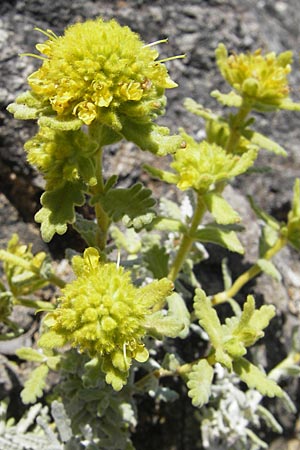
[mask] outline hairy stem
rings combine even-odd
[[[95,212],[98,229],[96,240],[98,246],[100,250],[105,250],[106,245],[108,230],[110,224],[110,220],[107,214],[104,210],[99,199],[95,205]],[[103,150],[104,149],[100,148],[96,156],[96,171],[97,185],[91,188],[91,193],[95,196],[99,195],[104,193],[104,185],[102,165],[102,160]]]
[[[216,305],[222,303],[235,296],[239,292],[242,287],[255,277],[262,271],[258,264],[255,264],[249,268],[249,269],[239,276],[233,284],[228,290],[221,292],[217,294],[212,297],[212,304]],[[263,259],[269,260],[285,246],[287,241],[285,237],[280,236],[273,246],[267,251],[263,257]]]
[[[168,277],[170,280],[175,281],[177,276],[180,271],[189,252],[195,240],[193,236],[197,229],[199,225],[206,210],[206,206],[201,195],[199,193],[197,196],[197,203],[192,220],[190,227],[187,233],[184,234],[177,254],[170,270]]]

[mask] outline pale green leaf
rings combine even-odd
[[[142,245],[141,240],[137,232],[132,228],[127,229],[124,233],[118,228],[116,226],[112,226],[111,231],[111,235],[114,240],[115,245],[120,249],[125,249],[128,253],[133,255],[138,254],[141,250]]]
[[[174,153],[185,144],[181,136],[177,135],[170,135],[170,130],[166,127],[160,126],[152,122],[148,123],[143,123],[134,121],[124,117],[123,123],[123,127],[121,132],[126,139],[133,142],[143,150],[146,150],[159,156],[163,156]]]
[[[213,369],[205,359],[201,359],[198,363],[193,365],[192,370],[189,372],[188,377],[187,386],[189,390],[188,395],[192,400],[192,404],[196,407],[201,407],[208,402],[211,394],[211,387],[214,373]]]
[[[64,234],[67,229],[67,224],[75,222],[75,206],[83,204],[85,200],[82,183],[78,182],[74,183],[66,182],[64,184],[53,190],[44,192],[44,193],[41,197],[41,202],[43,206],[36,214],[35,217],[36,222],[41,223],[41,231],[42,237],[45,242],[50,242],[55,233],[60,234]]]
[[[218,116],[217,116],[210,110],[206,108],[202,105],[190,98],[186,98],[184,102],[184,106],[188,111],[205,119],[210,121],[211,120],[213,121],[218,120]]]
[[[73,117],[74,118],[62,118],[58,116],[41,116],[38,120],[38,125],[41,127],[48,127],[55,130],[66,131],[75,130],[73,131],[78,130],[81,128],[82,124],[81,120],[77,118]]]
[[[148,331],[148,333],[161,339],[164,336],[175,338],[177,337],[184,338],[186,337],[189,331],[190,319],[190,315],[184,301],[180,295],[176,293],[174,293],[167,298],[168,307],[168,311],[164,310],[160,310],[148,316],[145,325]]]
[[[288,215],[287,233],[287,237],[290,244],[300,252],[300,179],[295,180],[294,188],[292,204],[292,208]]]
[[[20,358],[29,361],[37,362],[41,362],[45,361],[45,356],[41,353],[34,349],[29,347],[23,347],[16,350],[16,355]]]
[[[256,262],[257,265],[261,270],[262,271],[268,275],[273,277],[275,280],[280,281],[281,281],[282,278],[280,273],[272,262],[268,260],[261,258]]]
[[[244,249],[238,238],[236,233],[234,231],[225,229],[220,227],[208,225],[198,230],[194,233],[193,237],[201,242],[208,242],[212,243],[217,244],[228,249],[228,250],[242,254],[244,253]]]
[[[152,224],[155,229],[161,231],[169,231],[180,232],[184,233],[186,231],[186,227],[181,221],[173,219],[161,217],[157,217],[153,220]]]
[[[219,91],[219,90],[215,90],[211,92],[211,96],[215,98],[221,104],[225,106],[234,107],[235,107],[239,108],[242,104],[242,97],[234,92],[232,91],[228,94],[224,94]]]
[[[46,364],[42,364],[31,372],[28,380],[24,383],[24,388],[21,392],[21,397],[24,404],[34,403],[43,395],[43,391],[46,385],[46,378],[48,374],[49,370],[48,366]]]
[[[196,289],[196,294],[194,298],[194,308],[195,314],[199,321],[200,326],[205,330],[209,337],[212,345],[215,350],[215,357],[216,361],[220,363],[226,367],[231,371],[231,360],[230,356],[226,353],[223,347],[223,338],[224,332],[218,316],[216,311],[212,305],[211,301],[206,295],[204,291],[200,289]]]
[[[275,397],[273,396],[282,397],[283,395],[283,390],[279,387],[275,381],[271,379],[263,372],[257,367],[252,364],[244,358],[240,358],[233,361],[233,368],[236,373],[247,385],[251,389],[255,389],[259,391],[262,395],[270,397]]]
[[[204,195],[204,201],[209,211],[215,219],[217,223],[225,225],[240,222],[240,216],[220,194],[214,192],[210,192]]]
[[[261,148],[265,149],[274,153],[278,155],[285,156],[287,156],[287,152],[278,144],[260,133],[256,132],[251,132],[251,142],[256,145],[257,145]]]

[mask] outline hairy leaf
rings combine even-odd
[[[169,256],[166,252],[166,250],[163,246],[159,247],[158,245],[154,245],[145,252],[143,256],[143,260],[148,270],[152,273],[154,278],[159,279],[168,276],[168,264]]]
[[[231,369],[231,359],[228,355],[223,348],[223,329],[216,311],[213,307],[211,301],[206,295],[204,291],[200,289],[196,289],[196,294],[194,298],[194,308],[196,316],[199,320],[200,326],[205,330],[208,335],[210,339],[211,343],[215,350],[215,356],[217,361],[224,365],[229,369]]]
[[[214,373],[213,369],[210,365],[205,359],[201,359],[198,363],[193,365],[192,370],[189,372],[188,377],[187,386],[189,390],[188,395],[192,400],[192,404],[196,407],[201,407],[208,402],[211,394],[211,386],[213,378]]]
[[[90,247],[95,247],[97,246],[96,239],[98,228],[97,224],[94,221],[85,219],[81,214],[77,213],[75,214],[76,220],[74,224],[73,222],[73,227],[80,235]]]
[[[111,189],[106,194],[93,198],[91,203],[93,204],[98,200],[100,200],[103,207],[112,220],[116,222],[122,219],[122,217],[126,215],[131,219],[133,219],[146,214],[149,213],[155,204],[155,200],[151,197],[152,191],[143,187],[142,183],[137,183],[129,188]]]
[[[201,242],[208,242],[216,244],[226,248],[231,251],[243,254],[244,250],[235,232],[231,230],[222,229],[221,227],[212,226],[206,225],[204,228],[197,230],[193,237]]]
[[[244,358],[239,358],[233,361],[233,368],[237,375],[246,383],[249,388],[257,389],[261,394],[270,397],[275,397],[273,396],[282,397],[283,395],[283,390],[279,387],[275,381],[271,379],[257,367],[252,364]]]
[[[204,195],[204,200],[207,207],[209,211],[213,216],[218,224],[222,224],[225,225],[240,222],[240,218],[239,215],[221,195],[214,192],[210,192]]]
[[[219,90],[215,90],[211,92],[211,96],[215,98],[220,103],[225,106],[234,107],[235,107],[239,108],[242,104],[242,97],[234,92],[232,91],[228,94],[224,94],[219,91]]]
[[[66,182],[55,190],[47,191],[41,196],[41,202],[43,206],[35,215],[35,220],[39,223],[41,223],[41,233],[44,241],[49,243],[55,233],[62,235],[66,232],[68,223],[73,223],[75,220],[75,206],[83,204],[85,200],[83,190],[83,186],[81,182],[76,183]]]
[[[16,355],[20,358],[29,361],[38,362],[42,362],[45,360],[45,356],[41,353],[34,349],[29,347],[23,347],[16,350]]]
[[[260,257],[256,263],[261,270],[268,275],[272,276],[275,280],[280,281],[281,281],[282,278],[280,273],[272,262],[268,260],[261,258]]]
[[[263,135],[257,132],[251,132],[251,142],[256,145],[257,145],[261,148],[265,149],[274,153],[278,155],[285,156],[287,156],[287,152],[280,145]]]
[[[21,397],[24,404],[33,403],[37,401],[37,398],[41,397],[46,384],[46,379],[49,369],[46,364],[42,364],[31,372],[29,379],[25,382],[24,387],[21,393]]]
[[[159,156],[163,156],[174,153],[183,145],[183,140],[181,136],[177,135],[170,135],[169,128],[160,126],[154,123],[139,123],[126,118],[123,123],[122,133],[126,139],[133,142],[139,146],[142,150],[146,150]]]
[[[145,325],[148,331],[148,333],[153,335],[160,339],[164,336],[175,338],[177,337],[184,338],[187,336],[189,330],[190,320],[190,315],[187,309],[184,301],[180,295],[176,293],[174,293],[167,298],[167,302],[169,307],[168,311],[160,310],[147,317],[147,321]]]

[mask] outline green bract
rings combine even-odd
[[[42,336],[38,344],[45,348],[63,347],[67,343],[92,357],[98,357],[101,361],[102,370],[106,373],[106,381],[119,391],[126,382],[132,359],[142,362],[148,360],[148,352],[143,343],[143,338],[146,333],[146,320],[153,306],[162,301],[172,292],[173,283],[166,279],[156,281],[144,287],[136,288],[130,280],[130,273],[113,263],[100,263],[97,249],[91,247],[85,250],[83,258],[76,255],[73,259],[73,268],[77,278],[63,289],[63,295],[60,299],[60,303],[57,309],[46,316],[45,323],[48,329]]]

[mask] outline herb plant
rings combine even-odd
[[[23,428],[18,437],[9,431],[9,423],[3,419],[2,448],[101,449],[132,449],[131,433],[137,424],[137,396],[153,395],[159,400],[172,401],[178,395],[164,384],[164,377],[179,377],[186,386],[200,423],[203,448],[255,449],[267,446],[253,430],[263,416],[279,433],[282,427],[261,403],[263,396],[282,397],[290,408],[295,408],[277,382],[290,371],[299,375],[300,346],[295,344],[287,358],[268,374],[247,358],[247,349],[264,336],[264,331],[276,313],[272,305],[256,306],[255,297],[247,295],[242,305],[234,298],[248,281],[263,272],[275,277],[280,276],[271,258],[288,244],[300,251],[300,181],[296,179],[291,210],[285,223],[280,223],[265,212],[251,199],[251,205],[262,225],[258,261],[235,280],[224,276],[224,290],[207,296],[193,267],[206,257],[206,242],[242,254],[244,250],[237,234],[242,230],[240,216],[222,194],[231,180],[253,168],[260,150],[265,149],[282,158],[286,153],[280,145],[255,130],[255,112],[265,113],[280,110],[300,110],[300,104],[291,101],[288,81],[292,60],[292,52],[262,54],[261,50],[245,54],[230,54],[222,43],[216,49],[216,61],[222,75],[229,85],[229,92],[212,91],[212,95],[224,108],[224,115],[218,115],[189,98],[185,102],[186,110],[205,119],[206,138],[199,142],[182,130],[176,135],[154,121],[164,113],[166,102],[165,91],[176,87],[156,49],[163,41],[146,44],[134,32],[112,20],[107,22],[97,19],[69,26],[63,36],[38,29],[47,39],[35,46],[40,54],[26,54],[41,60],[40,68],[28,77],[29,90],[19,96],[7,109],[18,119],[37,121],[39,132],[25,144],[28,159],[45,178],[45,191],[41,197],[42,208],[34,215],[46,243],[56,234],[63,235],[71,224],[86,242],[84,254],[71,253],[72,274],[67,281],[59,277],[48,255],[42,252],[36,254],[15,235],[0,253],[6,279],[0,286],[1,300],[0,317],[6,330],[1,339],[9,339],[23,333],[10,317],[14,306],[19,304],[36,309],[42,318],[37,348],[19,348],[17,357],[36,363],[20,395],[25,404],[36,404],[28,410],[33,422],[41,411],[35,426]],[[180,205],[171,200],[155,199],[150,189],[139,182],[127,188],[118,187],[118,173],[106,178],[103,169],[103,155],[107,148],[123,139],[134,143],[143,151],[148,151],[163,159],[163,165],[143,166],[149,175],[168,185],[165,189],[179,190]],[[192,331],[205,346],[204,353],[192,360],[183,360],[169,343],[174,339],[188,340]],[[49,285],[56,287],[57,296],[51,301],[39,300],[40,290]],[[50,370],[58,373],[51,395],[44,395]],[[233,311],[230,317],[221,316],[216,306],[227,301]],[[94,220],[84,216],[84,204],[94,209]],[[226,408],[231,404],[237,408],[229,417]],[[246,382],[247,390],[241,391],[240,381]],[[43,408],[37,401],[42,397],[47,405]]]

